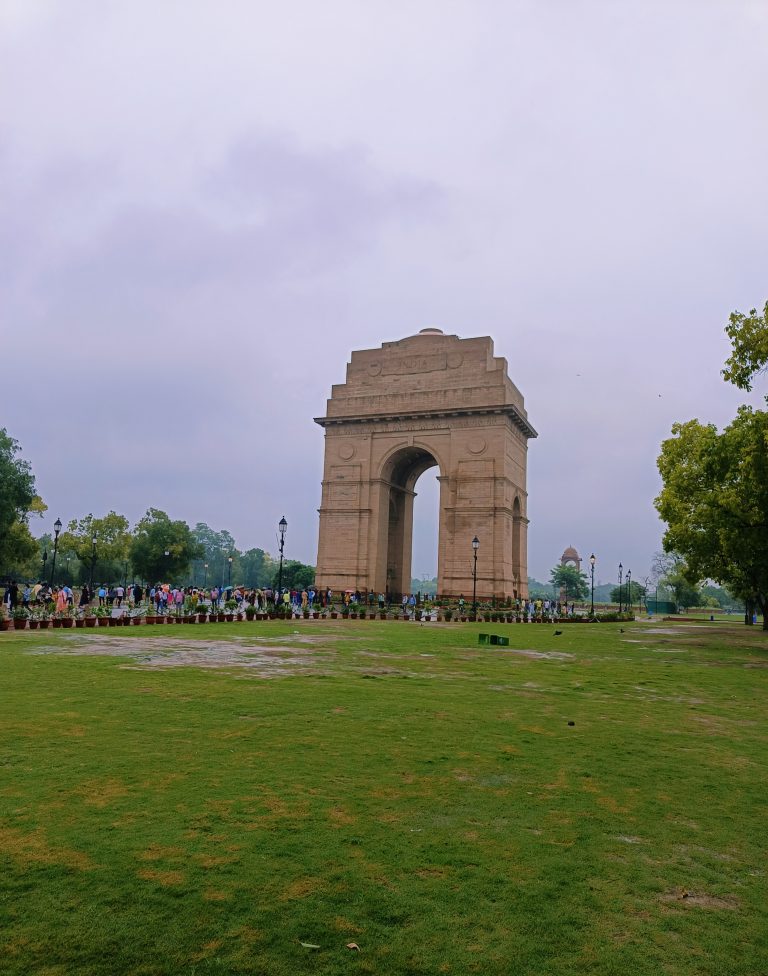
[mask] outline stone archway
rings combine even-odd
[[[397,448],[384,462],[381,472],[381,484],[389,488],[380,492],[381,511],[379,519],[387,524],[386,540],[380,555],[385,573],[386,589],[374,588],[378,592],[385,592],[397,597],[410,591],[412,574],[411,558],[412,548],[413,513],[416,483],[422,474],[439,463],[433,453],[422,447],[409,446]],[[382,565],[374,578],[380,580]]]
[[[325,430],[325,457],[316,579],[319,585],[337,590],[371,590],[396,595],[410,589],[414,486],[420,475],[433,466],[439,467],[440,501],[438,557],[438,593],[455,596],[472,593],[472,538],[479,537],[477,589],[479,599],[527,596],[527,440],[538,435],[529,423],[522,396],[507,375],[506,360],[494,356],[490,337],[463,339],[431,329],[379,348],[352,352],[345,383],[334,386],[325,416],[316,420]]]

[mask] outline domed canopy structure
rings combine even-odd
[[[561,559],[561,566],[571,565],[580,570],[582,560],[581,559],[577,551],[574,547],[570,546],[565,549]]]

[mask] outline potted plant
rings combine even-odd
[[[248,603],[245,609],[245,616],[248,621],[253,621],[256,616],[257,612],[256,607]]]
[[[4,607],[0,606],[0,631],[6,631],[10,629],[10,621],[8,618]]]
[[[361,620],[365,620],[367,615],[367,611],[365,607],[366,606],[361,606],[358,611],[358,615]]]
[[[12,616],[14,629],[25,629],[26,627],[29,616],[29,612],[26,608],[16,606],[13,611]]]
[[[453,618],[453,611],[449,608],[444,610],[443,617],[446,622],[451,622]]]

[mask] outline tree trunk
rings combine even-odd
[[[768,599],[757,597],[757,603],[763,618],[762,631],[768,631]]]
[[[749,600],[745,600],[745,617],[744,621],[745,625],[753,625],[753,603]]]

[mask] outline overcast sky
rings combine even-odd
[[[0,8],[0,424],[19,440],[50,510],[46,523],[114,509],[135,521],[148,506],[232,532],[240,546],[273,549],[279,517],[289,519],[286,555],[315,562],[324,432],[311,419],[323,414],[332,383],[343,382],[348,354],[434,326],[461,336],[492,335],[540,435],[529,448],[529,572],[543,579],[568,544],[597,555],[597,579],[613,580],[619,560],[642,580],[662,535],[651,501],[660,487],[654,461],[673,421],[695,417],[723,425],[744,397],[718,376],[729,350],[723,331],[729,312],[762,305],[768,296],[768,57],[768,4],[763,0],[607,0],[300,2],[4,0]],[[413,572],[436,571],[436,490],[432,471],[420,481]]]

